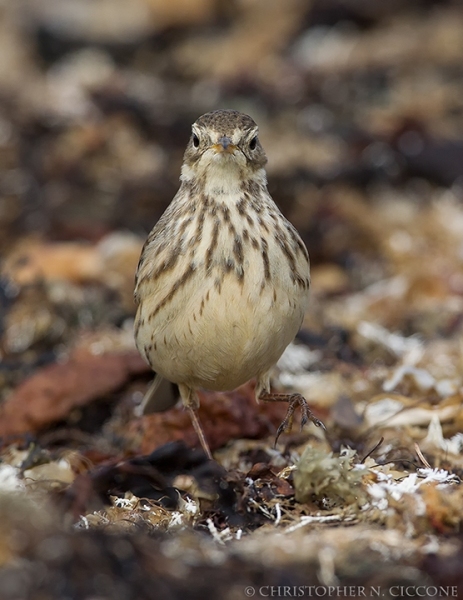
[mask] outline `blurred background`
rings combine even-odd
[[[462,184],[462,97],[463,15],[461,2],[422,0],[392,0],[386,4],[361,0],[230,0],[76,0],[65,2],[57,0],[3,0],[1,4],[0,126],[1,160],[1,220],[3,248],[15,235],[32,232],[54,239],[99,239],[109,231],[122,228],[144,235],[176,192],[182,155],[193,121],[202,113],[225,106],[250,113],[260,126],[269,161],[268,169],[273,193],[284,209],[304,230],[315,259],[327,252],[341,254],[342,244],[326,240],[320,210],[328,211],[332,199],[342,184],[374,201],[386,203],[394,189],[424,204],[438,185],[457,190]],[[318,202],[322,189],[326,189],[323,202]]]
[[[388,330],[430,338],[455,336],[461,331],[463,282],[463,5],[456,1],[408,0],[377,2],[366,0],[192,0],[3,0],[0,4],[0,249],[2,261],[1,311],[2,397],[34,370],[66,355],[85,332],[105,331],[100,350],[131,346],[133,276],[143,240],[177,191],[183,152],[194,120],[205,111],[230,107],[250,114],[259,125],[268,160],[269,187],[273,197],[302,234],[312,258],[312,302],[305,324],[308,342],[333,345],[335,357],[354,361],[363,348],[350,346],[362,320],[372,321]],[[371,355],[386,364],[396,359],[388,351]]]

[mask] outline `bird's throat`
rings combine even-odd
[[[208,166],[204,173],[204,189],[206,194],[213,197],[238,194],[242,188],[243,182],[247,178],[239,166],[231,161],[222,160]]]

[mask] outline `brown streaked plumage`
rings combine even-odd
[[[196,390],[200,388],[222,391],[234,389],[252,378],[257,378],[256,400],[289,402],[288,412],[276,435],[290,429],[295,408],[300,403],[303,413],[303,424],[309,419],[322,425],[311,413],[304,398],[300,395],[271,394],[270,389],[270,372],[299,329],[307,306],[310,275],[308,252],[296,230],[284,217],[268,193],[264,168],[267,160],[258,138],[258,129],[251,117],[232,110],[218,110],[202,116],[193,124],[191,137],[185,152],[179,191],[151,232],[143,248],[136,276],[135,300],[138,305],[135,327],[136,346],[158,375],[142,403],[143,412],[164,410],[173,404],[158,394],[161,378],[178,384],[183,403],[189,410],[196,430],[207,455],[211,455],[196,414],[199,402]]]

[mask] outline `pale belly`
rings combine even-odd
[[[282,280],[263,290],[249,277],[241,282],[231,273],[226,275],[220,287],[210,278],[198,285],[197,280],[192,280],[170,304],[156,314],[155,318],[148,318],[159,300],[154,296],[145,298],[139,307],[136,320],[145,324],[138,329],[137,346],[155,371],[174,383],[219,391],[232,390],[254,377],[259,377],[267,373],[276,363],[287,346],[294,338],[301,324],[307,304],[307,290],[301,290],[288,280]]]

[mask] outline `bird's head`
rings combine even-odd
[[[263,176],[263,168],[268,160],[258,138],[258,127],[252,118],[242,113],[232,110],[217,110],[201,116],[192,126],[192,133],[184,155],[184,163],[182,169],[182,181],[205,178],[210,179],[215,178],[236,176],[243,180],[247,180]]]

